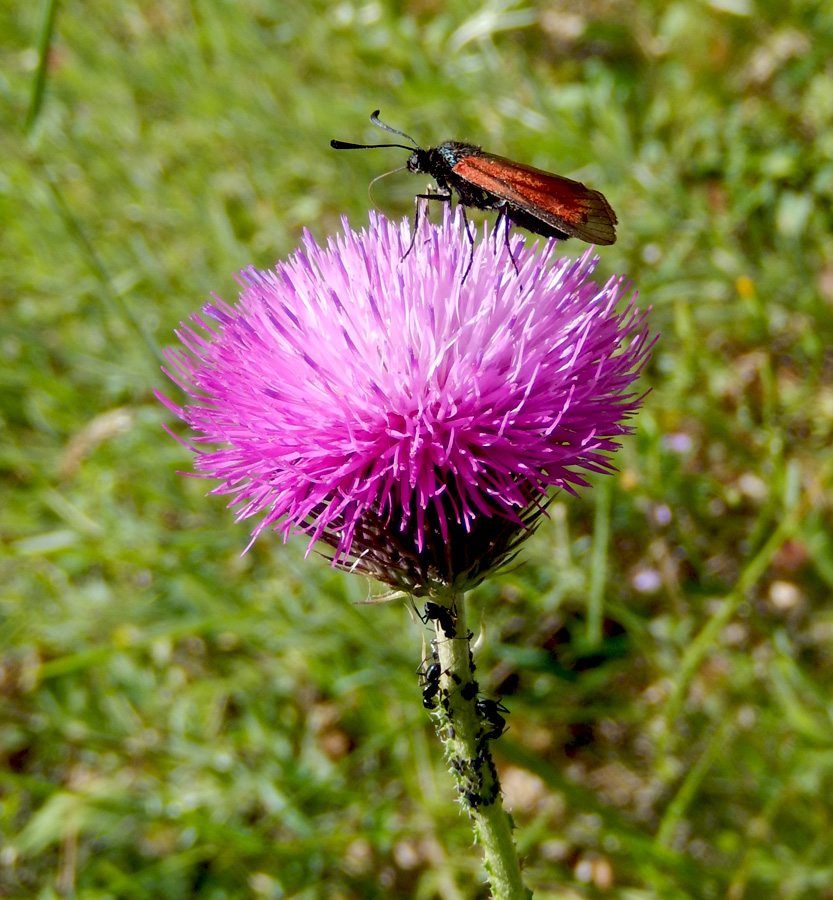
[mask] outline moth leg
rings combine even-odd
[[[469,222],[465,211],[465,207],[461,206],[462,218],[465,232],[471,246],[470,258],[462,279],[460,284],[464,283],[472,267],[473,263],[475,244],[474,236],[472,234],[469,229]]]
[[[496,248],[500,226],[503,219],[507,218],[505,204],[501,203],[498,209],[498,213],[493,230],[493,240]]]
[[[517,263],[513,255],[509,241],[509,237],[511,222],[508,213],[508,208],[505,203],[500,206],[497,219],[495,223],[495,243],[497,240],[497,234],[501,224],[501,220],[505,221],[504,236],[504,242],[508,253],[513,265],[516,275],[520,275]]]
[[[451,193],[433,193],[429,193],[421,194],[417,194],[415,198],[415,210],[411,241],[406,251],[403,255],[401,259],[405,259],[414,247],[418,228],[420,222],[422,205],[422,201],[426,201],[426,204],[432,200],[442,202],[451,202]]]

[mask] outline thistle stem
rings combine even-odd
[[[499,781],[490,750],[490,741],[502,733],[504,722],[492,701],[478,702],[478,686],[474,676],[474,664],[471,652],[471,635],[466,626],[463,594],[450,593],[434,597],[434,606],[427,605],[436,628],[436,639],[432,644],[440,668],[439,689],[433,700],[433,718],[437,734],[444,746],[449,769],[456,783],[461,802],[472,820],[476,841],[484,847],[485,865],[490,881],[494,900],[528,900],[532,895],[522,882],[519,858],[512,836],[512,822],[502,804]]]

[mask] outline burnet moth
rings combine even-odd
[[[609,245],[615,243],[617,216],[604,196],[580,182],[540,170],[485,151],[477,145],[455,141],[446,141],[436,147],[422,148],[408,135],[380,121],[378,109],[370,117],[371,124],[406,139],[412,146],[395,143],[367,145],[331,140],[331,146],[338,150],[367,149],[395,147],[411,151],[405,167],[414,174],[427,174],[436,181],[437,193],[417,194],[417,200],[450,202],[454,193],[462,207],[467,207],[485,210],[498,210],[497,230],[502,217],[506,223],[505,239],[508,248],[509,224],[515,224],[533,233],[562,240],[572,237],[599,245]],[[417,205],[413,237],[405,256],[412,250],[418,223],[419,209]],[[466,232],[472,242],[472,256],[463,278],[467,276],[473,261],[473,238],[466,223]],[[516,270],[517,266],[510,247],[509,252]]]

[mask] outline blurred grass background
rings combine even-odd
[[[370,178],[405,162],[401,150],[338,155],[328,140],[382,141],[367,120],[372,109],[425,145],[454,137],[584,181],[604,192],[620,216],[619,243],[604,250],[599,274],[628,273],[663,335],[643,382],[653,390],[617,462],[622,474],[560,503],[525,551],[525,565],[477,589],[470,606],[489,636],[477,662],[481,685],[511,708],[510,729],[494,750],[536,898],[833,899],[833,562],[831,458],[833,423],[833,8],[828,2],[732,0],[408,2],[103,2],[5,3],[0,11],[0,303],[0,838],[0,895],[9,898],[486,898],[483,872],[421,703],[416,677],[421,635],[401,605],[359,606],[370,586],[267,536],[241,558],[249,534],[199,480],[180,477],[191,459],[162,429],[158,349],[211,292],[235,299],[234,272],[252,263],[265,268],[292,251],[304,226],[323,240],[347,213],[355,227],[365,223]],[[409,215],[420,183],[403,172],[376,185],[374,199],[388,215]]]

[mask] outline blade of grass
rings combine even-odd
[[[590,648],[596,648],[601,644],[604,601],[604,591],[607,573],[607,556],[610,525],[611,489],[608,479],[600,479],[595,488],[595,497],[596,501],[593,544],[588,601],[587,641]]]
[[[43,21],[38,48],[38,63],[26,118],[24,125],[24,132],[29,135],[37,121],[43,104],[49,68],[49,59],[59,4],[59,0],[46,0]]]

